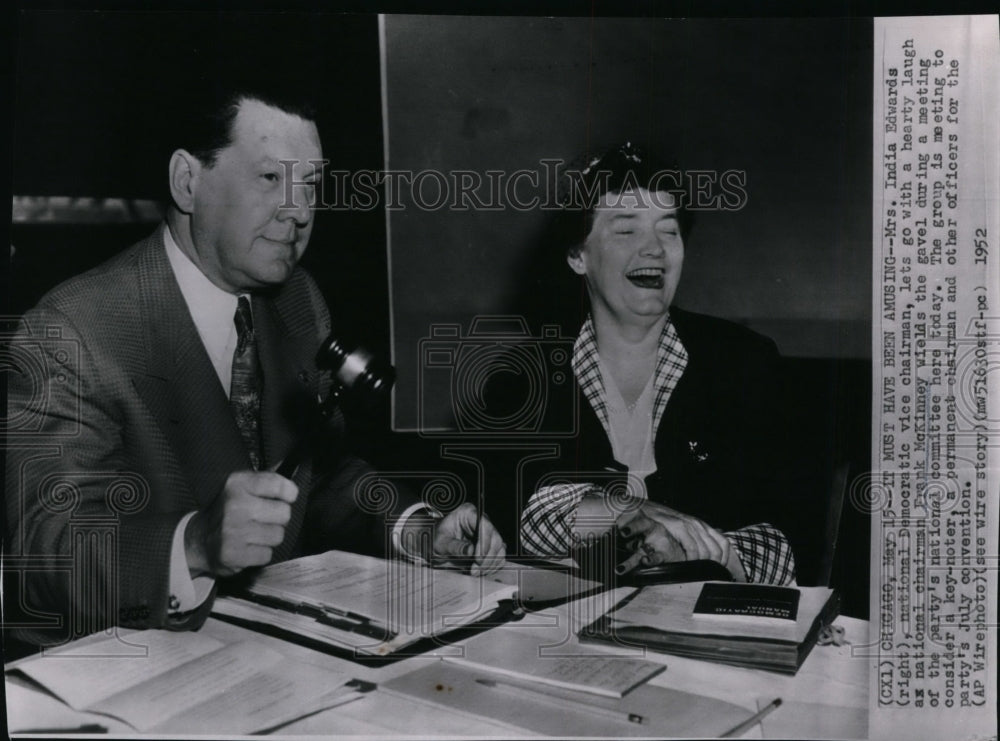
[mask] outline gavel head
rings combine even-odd
[[[331,370],[334,381],[339,387],[353,396],[373,400],[387,394],[395,380],[395,372],[392,366],[380,361],[364,348],[344,342],[332,333],[322,344],[317,354],[316,360],[318,368]]]

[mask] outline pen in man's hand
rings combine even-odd
[[[470,567],[470,573],[477,567],[476,552],[479,546],[479,542],[481,530],[481,525],[483,513],[483,507],[479,506],[477,509],[475,529],[474,528],[472,547],[472,559]]]

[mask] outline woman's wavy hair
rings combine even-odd
[[[554,214],[549,228],[548,241],[552,248],[564,254],[572,254],[579,250],[592,228],[595,208],[607,193],[618,194],[639,188],[654,192],[667,192],[673,194],[678,208],[677,216],[682,238],[686,239],[692,225],[692,214],[684,206],[685,198],[683,172],[676,166],[646,155],[641,149],[627,142],[593,155],[585,155],[567,164],[560,173],[556,185],[555,201],[558,207]]]

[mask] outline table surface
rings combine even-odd
[[[755,712],[760,705],[780,696],[784,704],[741,736],[747,738],[865,737],[867,724],[869,660],[852,654],[852,648],[867,644],[868,622],[843,616],[834,623],[844,628],[848,644],[816,646],[795,676],[735,667],[647,651],[645,658],[668,665],[666,670],[649,681],[654,684],[731,702]],[[354,701],[304,718],[281,728],[276,735],[343,735],[376,737],[399,736],[510,737],[511,729],[485,718],[472,717],[377,690]],[[290,658],[378,684],[440,660],[440,652],[414,656],[383,667],[365,666],[211,618],[201,630],[225,643],[252,638],[272,646]],[[6,676],[8,727],[11,733],[30,728],[73,728],[85,723],[98,723],[108,728],[110,734],[136,735],[129,726],[106,716],[76,712],[17,675]],[[519,621],[493,629],[498,641],[509,630],[529,631],[547,644],[566,640],[576,643],[576,632],[629,592],[620,589],[529,614]],[[219,734],[219,729],[205,729],[208,733]]]

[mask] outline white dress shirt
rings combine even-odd
[[[230,392],[233,355],[237,345],[237,333],[234,321],[239,295],[228,293],[213,284],[178,246],[168,227],[164,226],[163,238],[168,259],[195,326],[227,397]],[[170,565],[170,595],[168,611],[172,614],[189,611],[199,606],[210,594],[215,579],[205,576],[191,579],[184,546],[184,532],[195,511],[184,516],[175,530],[172,545]],[[391,534],[391,541],[396,551],[414,560],[421,560],[417,555],[406,553],[401,542],[403,526],[412,514],[422,510],[435,519],[441,519],[440,513],[419,501],[406,509],[396,521]]]
[[[653,413],[654,407],[654,379],[651,375],[636,402],[629,408],[602,358],[598,358],[604,386],[608,420],[608,430],[614,459],[628,468],[629,472],[641,481],[657,470],[654,449]],[[644,485],[641,494],[646,494]]]
[[[195,326],[227,397],[230,393],[232,361],[238,339],[234,319],[238,303],[238,296],[227,292],[213,284],[178,246],[170,231],[165,224],[163,236],[167,257]],[[205,575],[191,579],[184,546],[184,534],[188,523],[196,512],[190,512],[183,517],[174,532],[170,563],[170,586],[169,613],[177,613],[189,611],[199,606],[210,594],[214,579]]]

